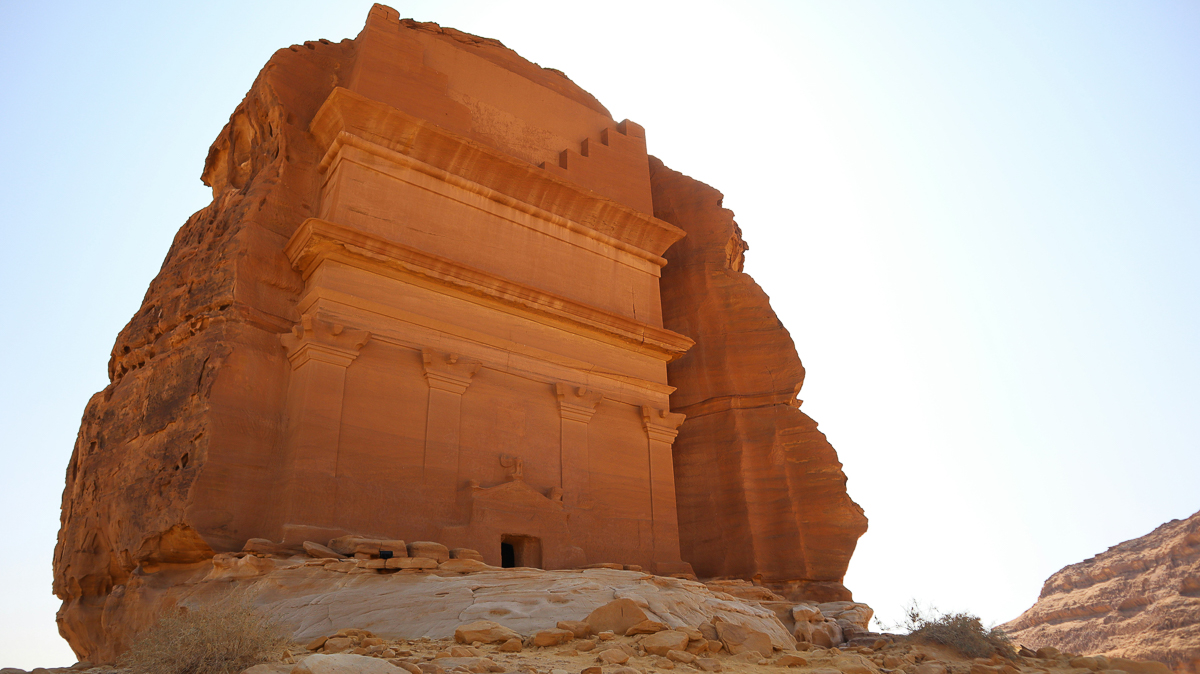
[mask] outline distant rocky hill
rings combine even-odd
[[[1014,620],[1002,626],[1016,642],[1034,648],[1050,646],[1066,651],[1096,653],[1119,657],[1156,660],[1167,664],[1178,674],[1200,673],[1200,511],[1186,519],[1169,521],[1146,536],[1122,543],[1088,560],[1065,567],[1047,579],[1037,603]]]

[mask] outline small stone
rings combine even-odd
[[[767,662],[766,658],[758,651],[754,650],[744,650],[731,657],[731,660],[739,662],[744,662],[750,664],[766,664]]]
[[[499,651],[502,652],[514,653],[522,651],[523,645],[520,638],[510,638],[499,646]]]
[[[625,632],[625,636],[631,636],[639,634],[654,634],[666,630],[667,626],[660,622],[646,619],[630,627]]]
[[[689,664],[693,663],[697,660],[697,656],[686,651],[671,650],[667,652],[666,657],[671,660],[682,663]]]
[[[573,639],[575,635],[570,630],[555,628],[536,632],[533,637],[532,645],[539,647],[546,647],[555,646],[564,643]]]
[[[411,674],[423,674],[422,670],[412,663],[396,660],[391,660],[391,664],[406,670]]]
[[[695,665],[701,670],[707,672],[719,672],[722,668],[721,663],[717,660],[713,658],[699,658],[695,661]]]
[[[439,564],[450,559],[449,551],[446,546],[435,542],[423,541],[415,541],[407,544],[407,552],[409,557],[423,557],[435,560]]]
[[[883,667],[890,669],[894,669],[900,667],[903,661],[897,656],[888,654],[883,657]]]
[[[1036,657],[1042,659],[1055,659],[1062,653],[1056,648],[1048,646],[1036,649]]]
[[[326,653],[339,653],[348,650],[353,647],[353,642],[351,638],[347,637],[334,637],[326,640],[322,650]]]
[[[476,550],[465,548],[454,548],[449,550],[450,559],[468,559],[483,562],[484,558],[480,552]]]
[[[770,638],[767,634],[740,625],[722,621],[715,626],[720,637],[720,641],[731,654],[735,655],[748,651],[756,651],[760,653],[771,653],[773,649]]]
[[[618,634],[625,634],[628,629],[649,619],[645,613],[633,600],[626,598],[621,598],[608,603],[595,609],[585,620],[594,632],[611,631]]]
[[[694,641],[704,639],[704,635],[696,628],[687,626],[672,628],[678,631],[680,631],[688,635],[689,640]]]
[[[642,640],[639,644],[649,653],[660,656],[666,656],[669,652],[674,650],[681,651],[685,650],[689,643],[688,635],[680,631],[664,630],[651,634]]]
[[[586,621],[558,621],[556,628],[570,630],[576,639],[583,639],[591,635],[592,632],[591,627]]]
[[[597,660],[605,664],[623,664],[629,660],[630,655],[620,648],[612,648],[599,652]]]
[[[475,657],[475,654],[467,648],[462,646],[452,646],[448,652],[451,657]]]
[[[708,651],[711,653],[720,653],[724,646],[722,642],[718,640],[707,640]]]
[[[575,644],[575,650],[582,652],[588,652],[594,650],[596,646],[596,642],[593,638],[588,640],[582,640]]]
[[[652,662],[653,666],[663,669],[671,670],[675,668],[675,662],[672,661],[664,657],[656,657]]]
[[[607,641],[615,638],[615,633],[610,630],[604,630],[606,631],[601,631],[597,634],[598,638],[602,641]]]
[[[326,642],[329,638],[328,636],[323,636],[315,639],[307,644],[305,648],[310,651],[316,651],[322,648],[322,647]]]
[[[602,674],[602,668],[597,666],[592,666],[584,668],[579,674]]]
[[[444,674],[445,670],[440,666],[432,662],[423,662],[416,665],[422,674]]]
[[[808,662],[805,658],[795,655],[789,654],[785,654],[777,658],[774,664],[778,666],[791,667],[802,667],[807,666]]]
[[[632,667],[620,667],[612,670],[611,674],[642,674],[641,671]]]
[[[686,652],[695,655],[699,655],[703,653],[707,653],[709,650],[709,645],[707,640],[702,639],[697,641],[691,641],[686,648]]]
[[[455,641],[461,644],[477,642],[486,643],[502,643],[514,639],[520,640],[520,635],[514,631],[493,621],[482,620],[460,625],[455,631]]]

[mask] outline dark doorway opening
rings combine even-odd
[[[501,559],[503,568],[529,567],[534,568],[542,568],[542,555],[540,538],[522,535],[501,535]]]

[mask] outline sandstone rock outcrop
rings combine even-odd
[[[1140,660],[1154,660],[1167,664],[1177,674],[1195,674],[1200,671],[1200,511],[1186,519],[1168,522],[1146,536],[1121,543],[1088,560],[1065,567],[1046,580],[1037,603],[1015,620],[1002,625],[1015,642],[1034,648],[1052,647],[1065,652]],[[1113,669],[1127,669],[1115,663]]]
[[[169,586],[200,568],[227,578],[256,578],[278,553],[310,554],[342,572],[474,572],[489,566],[563,568],[602,565],[691,578],[701,575],[755,579],[791,599],[848,599],[840,580],[866,519],[848,497],[836,455],[811,420],[793,407],[804,370],[760,289],[739,270],[744,245],[715,191],[665,168],[646,154],[644,129],[630,121],[615,122],[600,103],[560,73],[529,63],[496,41],[401,18],[377,4],[356,39],[299,44],[274,54],[211,147],[202,176],[214,200],[183,225],[135,316],[118,336],[109,364],[110,384],[88,402],[68,470],[54,567],[60,631],[81,658],[110,658],[176,597]]]
[[[788,598],[832,601],[852,598],[841,583],[857,540],[868,528],[863,511],[846,493],[846,479],[835,452],[815,422],[798,408],[804,371],[789,334],[771,308],[766,294],[742,268],[747,246],[731,211],[722,207],[723,195],[717,190],[650,159],[655,216],[682,228],[688,235],[668,250],[662,280],[664,326],[696,339],[695,346],[668,366],[672,410],[687,415],[674,446],[676,493],[679,505],[681,552],[701,576],[754,578]]]

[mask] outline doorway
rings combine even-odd
[[[501,554],[502,568],[513,568],[520,567],[541,568],[542,564],[541,543],[539,538],[530,536],[505,534],[501,536]]]

